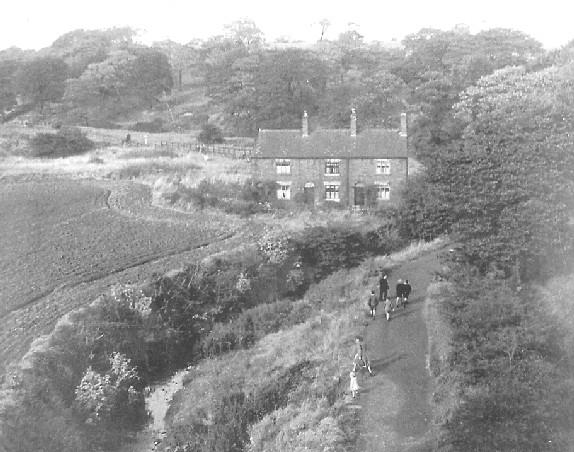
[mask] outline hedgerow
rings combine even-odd
[[[32,149],[32,156],[37,157],[49,157],[51,158],[64,157],[81,154],[93,149],[95,145],[79,128],[61,128],[56,134],[46,133],[38,133],[29,141]]]

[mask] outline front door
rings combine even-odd
[[[312,205],[314,205],[315,196],[314,191],[314,187],[306,187],[308,186],[304,187],[304,200],[305,204]]]
[[[361,186],[355,186],[354,189],[354,205],[357,206],[365,206],[366,204],[366,191],[365,187]]]

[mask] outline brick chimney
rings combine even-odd
[[[307,111],[305,111],[303,112],[302,123],[302,137],[307,137],[309,136],[308,121],[308,116]]]
[[[402,114],[401,112],[400,129],[400,136],[403,137],[407,137],[407,115],[404,111]]]
[[[350,136],[352,137],[356,137],[357,133],[357,120],[355,108],[351,108],[350,125]]]

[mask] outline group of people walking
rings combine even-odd
[[[389,295],[390,286],[386,274],[382,271],[379,278],[379,293],[377,297],[375,290],[371,290],[368,299],[368,305],[370,312],[370,316],[374,319],[376,315],[376,310],[379,303],[384,303],[384,309],[387,321],[389,321],[392,312],[401,307],[406,308],[412,287],[408,279],[398,279],[395,288],[395,299],[394,304],[392,299]],[[365,344],[361,337],[357,336],[355,340],[355,350],[352,369],[349,375],[350,379],[350,390],[353,398],[357,398],[360,388],[358,382],[357,372],[361,369],[366,369],[371,376],[374,375],[371,368]]]
[[[367,303],[370,310],[370,314],[373,319],[376,315],[376,308],[380,302],[384,303],[384,309],[387,321],[389,321],[392,312],[401,307],[406,308],[412,288],[408,279],[404,280],[398,279],[395,290],[396,298],[394,304],[392,300],[389,296],[389,290],[390,288],[386,273],[381,273],[379,280],[379,296],[377,297],[375,290],[371,290]]]

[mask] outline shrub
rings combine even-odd
[[[214,328],[201,342],[201,352],[203,356],[213,356],[225,351],[249,347],[257,340],[268,334],[304,321],[309,317],[312,307],[308,304],[286,300],[282,300],[273,303],[263,304],[243,311],[239,316],[228,323],[217,323]]]
[[[502,281],[458,276],[452,293],[445,293],[443,314],[449,323],[451,331],[448,365],[433,368],[438,374],[439,394],[449,395],[447,385],[461,388],[458,401],[453,402],[452,397],[443,397],[436,402],[440,404],[449,403],[449,407],[440,406],[443,417],[443,450],[507,450],[535,451],[546,449],[559,450],[560,423],[572,415],[572,381],[567,378],[570,370],[563,362],[565,356],[560,332],[552,323],[537,300],[528,293],[517,295]]]
[[[202,129],[198,136],[198,140],[202,143],[207,144],[223,143],[225,141],[224,139],[222,130],[217,126],[213,124],[207,123],[202,127]]]
[[[46,157],[50,158],[65,157],[84,153],[94,148],[95,144],[90,140],[86,136],[79,128],[61,128],[56,134],[46,133],[40,133],[35,135],[30,142],[32,150],[33,157]]]

